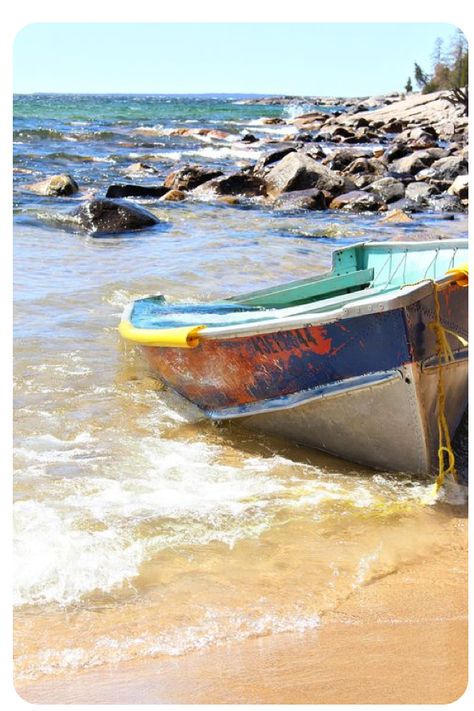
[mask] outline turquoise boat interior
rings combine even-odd
[[[169,304],[162,295],[149,297],[135,301],[129,318],[135,328],[152,329],[189,326],[200,322],[209,326],[228,326],[274,319],[306,312],[319,313],[341,307],[352,301],[369,299],[379,294],[397,290],[406,285],[412,285],[428,280],[436,281],[444,278],[449,270],[463,265],[467,268],[468,254],[467,239],[423,242],[373,242],[353,245],[334,252],[331,272],[325,274],[238,295],[227,300],[205,303],[187,303]]]

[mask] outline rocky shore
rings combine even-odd
[[[136,162],[123,171],[128,182],[111,184],[97,207],[94,196],[87,210],[74,214],[77,224],[88,231],[95,232],[94,215],[100,216],[100,232],[140,229],[155,223],[140,216],[136,204],[132,216],[125,208],[123,198],[154,198],[160,201],[199,200],[270,207],[278,211],[313,210],[330,210],[360,213],[380,213],[386,220],[411,221],[411,213],[423,211],[447,213],[465,212],[468,207],[468,120],[461,106],[455,106],[447,99],[448,91],[429,94],[393,95],[358,99],[310,99],[320,108],[291,118],[261,117],[260,126],[278,126],[282,131],[281,139],[267,133],[258,137],[247,131],[237,134],[206,128],[179,127],[166,130],[166,135],[204,139],[216,145],[230,145],[244,156],[237,171],[225,173],[209,165],[182,163],[162,178],[151,162]],[[76,180],[68,175],[57,175],[26,187],[42,196],[70,195],[79,190]],[[281,97],[246,100],[264,105],[289,104],[307,107],[309,98]],[[137,132],[160,134],[159,129],[141,127]],[[103,218],[104,209],[110,221],[110,230]],[[257,147],[260,158],[251,160]],[[157,182],[150,184],[150,178],[156,174]],[[87,219],[82,225],[80,215],[87,215]]]

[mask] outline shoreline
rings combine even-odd
[[[199,703],[306,703],[381,703],[450,703],[463,695],[467,682],[467,509],[462,513],[454,514],[450,526],[449,545],[441,551],[434,546],[432,555],[422,560],[415,560],[355,591],[334,611],[327,613],[318,629],[301,633],[284,633],[211,647],[179,657],[147,659],[88,670],[75,674],[19,684],[16,691],[29,703]]]

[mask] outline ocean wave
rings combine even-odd
[[[95,131],[76,133],[70,134],[70,137],[66,136],[66,140],[69,138],[81,142],[108,141],[120,138],[124,135],[113,131],[99,130]]]
[[[14,140],[21,139],[28,141],[33,140],[62,140],[67,134],[61,131],[55,129],[37,128],[29,128],[27,129],[20,129],[12,131]]]
[[[53,161],[62,161],[84,163],[112,163],[116,162],[113,156],[101,157],[102,156],[85,155],[61,151],[50,153],[43,156],[47,159]]]

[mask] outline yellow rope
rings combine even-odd
[[[444,482],[446,475],[451,474],[456,481],[457,479],[457,473],[455,467],[455,456],[452,447],[445,411],[445,389],[443,364],[454,360],[454,356],[446,335],[447,331],[441,324],[440,311],[440,307],[437,284],[433,281],[433,290],[435,310],[435,318],[428,326],[435,332],[437,343],[438,365],[438,429],[439,437],[438,460],[439,464],[438,475],[434,487],[434,494],[438,493]],[[446,454],[447,456],[447,465],[446,467]]]

